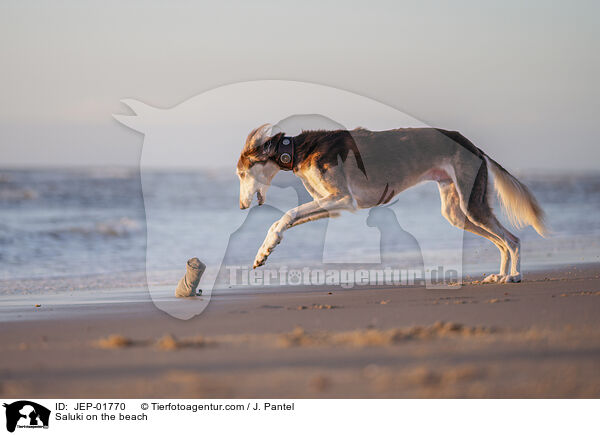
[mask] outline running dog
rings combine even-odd
[[[520,282],[520,240],[506,229],[493,214],[488,197],[488,169],[493,176],[495,189],[512,223],[519,228],[530,224],[540,235],[545,236],[544,213],[529,189],[460,133],[433,128],[407,128],[384,131],[370,131],[365,129],[325,131],[304,131],[293,138],[281,133],[274,133],[271,125],[266,124],[253,130],[248,136],[237,165],[237,172],[240,182],[240,209],[247,209],[256,193],[259,205],[264,203],[267,189],[278,170],[290,170],[300,178],[313,200],[290,210],[272,225],[256,256],[253,267],[261,267],[281,240],[284,232],[294,226],[318,219],[337,216],[343,210],[353,211],[385,204],[402,191],[424,181],[437,181],[441,197],[441,213],[452,225],[489,239],[501,252],[500,273],[487,276],[484,282]]]

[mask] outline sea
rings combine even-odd
[[[185,271],[186,259],[196,256],[207,265],[206,277],[227,276],[231,266],[249,269],[270,226],[287,210],[310,199],[301,184],[290,173],[276,176],[264,206],[241,210],[238,204],[239,184],[232,168],[197,171],[173,170],[145,170],[142,174],[139,168],[4,169],[0,170],[0,294],[84,291],[88,289],[142,287],[151,284],[175,284]],[[337,264],[380,264],[391,261],[406,267],[422,264],[423,258],[426,268],[437,263],[457,268],[464,277],[478,277],[498,270],[499,252],[489,241],[454,228],[441,217],[439,194],[435,183],[425,183],[402,193],[393,204],[332,219],[310,222],[288,230],[264,267],[333,267]],[[516,175],[531,189],[546,212],[550,233],[545,239],[530,228],[512,230],[522,241],[523,271],[600,262],[600,173],[545,173],[540,171]],[[507,228],[511,228],[496,200],[494,209]],[[215,287],[228,284],[217,280]]]

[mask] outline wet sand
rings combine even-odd
[[[0,306],[0,394],[5,397],[242,397],[600,397],[600,265],[563,267],[552,271],[527,273],[522,284],[467,284],[459,288],[428,290],[421,287],[383,288],[266,290],[213,295],[207,309],[199,317],[186,321],[177,320],[155,308],[144,288],[75,295],[69,304],[63,295],[54,303],[51,295],[5,298]]]

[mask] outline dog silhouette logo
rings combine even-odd
[[[48,428],[51,411],[43,406],[31,401],[22,400],[8,404],[4,404],[6,416],[6,427],[9,432],[14,432],[16,428]]]

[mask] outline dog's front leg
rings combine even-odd
[[[265,263],[268,257],[274,249],[281,241],[283,236],[283,232],[292,227],[299,224],[328,217],[340,215],[336,210],[345,209],[352,209],[352,200],[348,197],[335,197],[311,202],[301,205],[286,212],[283,217],[274,223],[269,230],[265,239],[255,258],[253,268],[261,266]]]
[[[263,243],[258,251],[254,261],[253,268],[256,268],[263,265],[266,261],[268,257],[275,247],[281,242],[282,238],[283,229],[281,227],[280,221],[276,221],[271,227],[268,232],[266,237]]]
[[[268,232],[266,237],[257,254],[254,261],[253,268],[261,266],[265,263],[268,257],[274,249],[281,241],[283,236],[283,232],[289,228],[301,213],[304,217],[316,212],[323,212],[323,210],[315,200],[290,210],[284,214],[281,219],[273,223]]]

